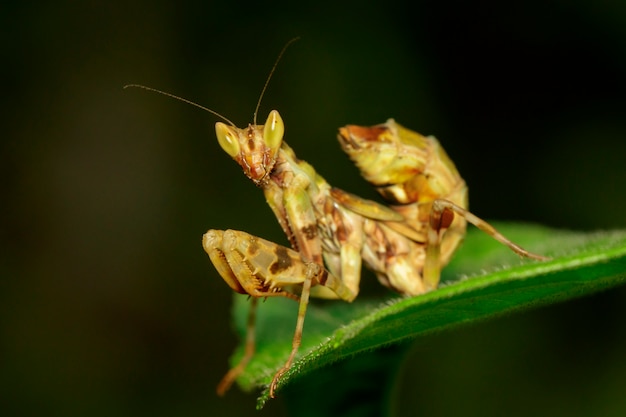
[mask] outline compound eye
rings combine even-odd
[[[283,137],[284,133],[284,124],[282,119],[277,110],[272,110],[270,113],[264,126],[263,137],[265,143],[270,149],[275,150],[279,148],[282,142]]]
[[[240,152],[240,146],[238,140],[238,135],[236,131],[233,127],[227,125],[221,122],[217,122],[215,126],[216,134],[219,144],[224,151],[232,157],[235,158]]]

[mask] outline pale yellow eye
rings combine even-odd
[[[266,145],[267,146],[275,151],[281,145],[284,133],[284,124],[282,119],[277,110],[272,110],[270,113],[264,126],[263,138]]]
[[[240,148],[239,143],[237,139],[237,133],[232,127],[225,124],[221,122],[217,122],[215,126],[216,134],[219,144],[223,150],[233,158],[237,156],[240,152]]]

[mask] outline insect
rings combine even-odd
[[[256,297],[282,296],[299,300],[300,306],[291,352],[285,364],[275,375],[270,386],[270,395],[273,396],[280,377],[291,365],[299,347],[309,295],[351,301],[358,295],[362,261],[376,273],[381,283],[404,295],[417,295],[437,288],[441,266],[445,265],[464,236],[467,220],[523,256],[538,259],[547,258],[530,253],[509,241],[488,224],[467,211],[467,186],[435,138],[419,135],[390,120],[386,124],[370,127],[348,126],[340,130],[339,138],[343,148],[358,166],[363,174],[393,206],[388,207],[363,199],[331,186],[307,163],[299,159],[283,139],[284,123],[275,109],[262,127],[252,124],[243,129],[220,122],[216,123],[216,135],[221,146],[241,167],[246,175],[261,189],[292,245],[290,249],[240,231],[208,231],[203,240],[204,247],[218,271],[234,291]],[[229,372],[218,387],[218,392],[224,393],[254,353],[249,343],[241,363]],[[253,322],[250,318],[248,340],[252,340]]]
[[[418,295],[437,288],[440,268],[445,265],[464,236],[467,221],[472,223],[509,247],[519,255],[537,259],[547,259],[526,251],[506,239],[488,224],[467,211],[467,187],[451,161],[434,138],[421,136],[390,120],[385,124],[371,127],[347,126],[339,131],[339,142],[367,179],[390,202],[390,206],[364,199],[332,186],[307,163],[299,159],[283,139],[285,126],[278,111],[271,110],[264,125],[257,125],[256,117],[261,99],[275,68],[275,63],[263,89],[251,124],[242,129],[216,112],[176,96],[146,87],[133,85],[167,95],[209,111],[228,123],[217,122],[215,128],[219,146],[235,160],[249,179],[260,188],[291,244],[288,248],[241,231],[231,230],[209,230],[203,237],[203,246],[219,274],[234,291],[252,297],[244,356],[224,377],[217,387],[217,393],[223,396],[254,354],[254,323],[258,298],[285,297],[297,301],[299,306],[291,351],[285,363],[274,376],[270,385],[270,396],[274,397],[281,376],[291,367],[300,346],[309,296],[352,302],[358,294],[362,263],[373,270],[382,284],[404,295]],[[280,51],[278,61],[291,41]]]
[[[522,256],[543,260],[547,258],[526,251],[508,240],[487,223],[467,211],[467,186],[435,138],[419,135],[390,120],[386,124],[370,127],[348,126],[340,129],[339,139],[343,148],[358,166],[366,179],[378,188],[379,192],[394,205],[389,207],[363,199],[331,186],[307,163],[296,158],[292,149],[282,139],[285,124],[274,109],[263,126],[252,125],[242,129],[219,122],[215,125],[217,138],[224,151],[236,160],[250,179],[262,189],[269,204],[292,245],[290,249],[240,231],[208,231],[204,236],[203,245],[219,273],[234,291],[257,298],[282,296],[298,300],[300,304],[291,352],[285,364],[275,375],[270,386],[272,398],[282,374],[291,366],[300,343],[309,295],[353,301],[358,293],[362,262],[375,273],[382,284],[404,295],[418,295],[437,288],[441,266],[446,264],[465,234],[466,221],[472,223]],[[254,303],[248,325],[248,341],[243,359],[224,378],[217,389],[223,394],[252,357]]]

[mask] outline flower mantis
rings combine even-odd
[[[262,96],[275,69],[275,63],[259,98],[252,123],[245,128],[240,128],[216,112],[177,96],[140,85],[128,85],[161,93],[203,109],[223,119],[215,125],[216,137],[221,148],[238,163],[246,176],[263,191],[265,198],[290,242],[289,248],[237,230],[209,230],[203,235],[202,244],[218,273],[234,291],[252,297],[244,356],[224,377],[217,387],[218,394],[224,395],[254,354],[254,323],[258,298],[285,297],[297,301],[299,306],[291,351],[283,366],[275,373],[270,385],[270,396],[274,397],[282,375],[291,367],[300,346],[309,296],[352,302],[358,296],[362,263],[374,272],[382,284],[403,295],[415,296],[438,288],[441,267],[445,266],[464,237],[467,222],[473,224],[521,256],[541,260],[548,258],[528,252],[507,239],[486,222],[467,211],[467,187],[451,160],[434,137],[426,137],[403,127],[391,119],[384,124],[368,127],[350,125],[340,128],[338,138],[342,148],[357,166],[366,180],[374,185],[389,205],[367,200],[331,186],[310,164],[297,158],[291,147],[284,141],[285,125],[278,111],[271,111],[263,125],[257,125],[256,116]],[[281,51],[278,61],[293,39]]]
[[[260,188],[293,247],[287,248],[241,231],[224,231],[210,230],[204,235],[203,246],[221,276],[234,291],[257,298],[283,296],[300,302],[290,356],[271,382],[269,395],[273,397],[282,374],[291,367],[300,345],[309,296],[353,301],[358,293],[362,262],[375,273],[381,283],[403,295],[415,296],[437,288],[441,267],[446,264],[465,234],[466,222],[474,224],[521,256],[542,260],[547,258],[526,251],[504,237],[486,222],[467,211],[467,186],[435,138],[422,136],[403,127],[391,119],[386,124],[371,127],[349,126],[340,129],[339,139],[342,146],[364,175],[393,206],[388,207],[356,196],[331,186],[307,163],[298,159],[293,151],[283,140],[284,123],[275,109],[269,115],[265,125],[252,125],[242,129],[220,122],[216,123],[216,135],[221,146],[241,167],[246,175]],[[218,394],[225,392],[253,355],[255,302],[251,307],[246,352],[240,363],[225,376],[218,387]]]

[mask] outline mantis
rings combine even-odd
[[[129,85],[158,92],[207,110],[226,121],[215,124],[216,137],[222,150],[235,160],[247,177],[262,190],[266,200],[291,244],[289,248],[243,232],[234,230],[209,230],[203,235],[202,245],[217,271],[231,289],[252,298],[244,356],[223,378],[216,389],[223,396],[254,355],[254,321],[259,298],[286,297],[300,303],[290,354],[270,383],[270,397],[274,397],[282,375],[291,367],[300,345],[309,297],[315,297],[352,302],[358,295],[362,264],[373,271],[382,284],[403,295],[414,296],[437,289],[441,267],[445,266],[464,237],[467,222],[475,225],[521,256],[541,260],[548,258],[528,252],[507,239],[486,222],[467,211],[467,187],[454,165],[434,137],[426,137],[403,127],[391,119],[384,124],[368,127],[349,125],[340,129],[338,137],[341,147],[357,166],[366,180],[374,185],[389,205],[364,199],[332,186],[306,162],[297,158],[292,148],[284,141],[285,125],[278,111],[272,109],[263,125],[257,125],[256,117],[262,96],[275,69],[275,63],[263,88],[251,125],[241,129],[216,112],[174,95],[140,85]],[[292,39],[280,52],[278,62]]]
[[[403,295],[414,296],[436,289],[439,281],[440,268],[446,264],[465,234],[466,222],[474,224],[521,256],[539,260],[549,259],[527,251],[507,239],[486,222],[467,211],[467,187],[453,164],[434,137],[424,137],[401,126],[391,119],[382,125],[367,127],[349,125],[340,129],[339,142],[364,175],[392,205],[388,207],[356,196],[331,186],[307,163],[299,159],[283,139],[284,123],[274,109],[263,126],[252,124],[242,129],[220,122],[216,122],[216,135],[221,146],[241,167],[246,175],[263,191],[266,199],[291,243],[292,248],[287,248],[240,231],[209,230],[203,237],[203,246],[220,275],[234,291],[257,298],[283,296],[300,302],[290,356],[270,383],[270,397],[274,396],[280,378],[292,365],[300,344],[309,296],[353,302],[358,293],[362,262],[375,273],[381,283]],[[229,371],[218,386],[218,393],[223,394],[245,367],[253,353],[255,302],[251,305],[245,354],[240,363]]]

